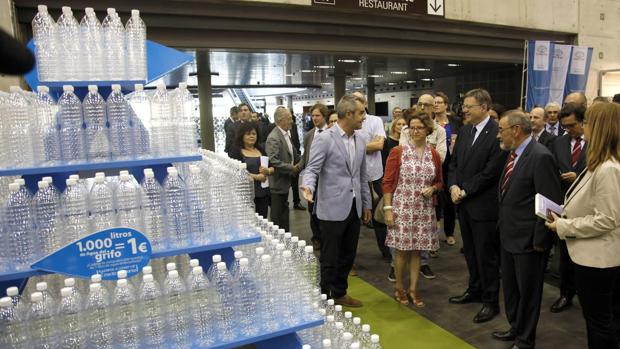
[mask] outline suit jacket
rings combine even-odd
[[[361,135],[355,134],[355,141],[356,151],[353,169],[351,166],[349,156],[341,136],[339,127],[333,126],[315,137],[310,150],[309,159],[303,177],[303,186],[309,188],[313,193],[316,189],[317,177],[321,177],[318,183],[318,193],[314,207],[314,212],[320,220],[335,221],[344,221],[350,213],[354,195],[358,217],[362,217],[362,209],[371,209],[372,206],[365,161],[366,143]]]
[[[293,166],[299,162],[300,155],[293,145],[293,154],[290,153],[286,141],[285,137],[282,133],[279,128],[275,127],[268,135],[266,145],[266,152],[269,159],[270,166],[274,167],[274,173],[269,178],[270,189],[271,193],[280,194],[287,194],[291,185],[291,178],[293,175]]]
[[[567,134],[556,138],[553,143],[551,149],[559,168],[559,173],[574,172],[580,174],[584,169],[586,164],[587,142],[583,148],[582,148],[580,156],[575,167],[572,167],[571,162],[572,151],[571,142],[571,137]],[[564,195],[568,189],[572,185],[562,181],[561,185]]]
[[[490,119],[472,146],[473,137],[471,131],[474,125],[466,125],[460,128],[449,166],[448,183],[448,189],[454,185],[458,186],[466,192],[466,196],[459,205],[468,209],[472,219],[483,221],[492,221],[498,219],[497,192],[498,182],[508,154],[500,149],[496,136],[498,131],[498,124]]]
[[[574,183],[565,197],[563,215],[567,217],[557,221],[557,232],[560,239],[565,239],[571,259],[579,265],[597,268],[606,268],[620,266],[620,255],[618,251],[620,247],[620,205],[618,201],[620,194],[620,163],[615,160],[608,160],[596,168],[593,172],[585,170]]]
[[[498,225],[500,232],[500,240],[503,248],[510,253],[523,253],[532,252],[534,246],[546,249],[551,247],[553,240],[553,233],[546,228],[544,220],[535,215],[535,195],[539,193],[555,202],[561,202],[562,195],[560,185],[560,181],[557,175],[558,169],[552,154],[545,146],[532,139],[522,152],[518,159],[503,195],[498,187],[499,213]],[[505,166],[499,182],[503,184],[505,173]]]
[[[302,168],[303,170],[308,163],[311,145],[314,139],[314,138],[316,131],[316,127],[315,127],[305,133],[303,139],[304,154],[303,155],[301,159],[300,166],[301,170]]]
[[[538,142],[542,144],[549,149],[551,149],[551,147],[554,141],[557,137],[550,133],[545,130],[544,129],[538,139]]]

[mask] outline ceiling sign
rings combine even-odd
[[[355,9],[385,13],[398,14],[404,15],[411,14],[418,14],[439,16],[444,17],[444,0],[312,0],[314,6],[330,7],[337,8]]]

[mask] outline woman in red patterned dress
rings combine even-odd
[[[387,160],[383,184],[384,196],[384,215],[388,230],[386,245],[396,250],[395,267],[396,281],[394,297],[399,302],[405,305],[409,303],[408,296],[416,307],[424,307],[421,297],[416,292],[416,287],[420,266],[420,251],[437,250],[439,245],[434,204],[436,199],[435,195],[442,187],[442,170],[440,156],[434,148],[426,143],[426,137],[433,129],[433,121],[423,112],[417,112],[410,117],[408,121],[411,139],[410,144],[396,147],[391,151]],[[409,262],[410,284],[408,292],[404,291],[403,275]]]

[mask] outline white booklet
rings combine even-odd
[[[267,168],[268,167],[269,157],[265,156],[261,156],[260,159],[260,166]],[[269,180],[268,178],[265,182],[261,182],[261,187],[264,188],[268,188],[269,186]]]
[[[550,212],[553,212],[559,216],[563,215],[562,214],[562,206],[556,203],[542,195],[537,193],[535,196],[535,214],[539,217],[546,220],[550,216]]]

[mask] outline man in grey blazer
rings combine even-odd
[[[292,115],[290,111],[284,107],[277,107],[274,113],[274,117],[276,126],[269,134],[266,142],[266,152],[269,158],[270,165],[275,169],[274,173],[269,178],[271,198],[271,218],[272,222],[282,228],[289,232],[289,210],[288,199],[291,182],[292,177],[298,174],[300,169],[299,165],[300,155],[296,148],[292,144],[290,132],[292,124]]]
[[[318,191],[317,199],[314,209],[318,217],[322,235],[320,260],[321,268],[321,291],[334,299],[335,303],[351,307],[359,307],[363,304],[347,294],[347,278],[352,266],[356,253],[360,229],[360,217],[365,223],[371,220],[371,199],[366,170],[366,145],[363,137],[359,136],[356,131],[361,129],[365,117],[364,102],[362,98],[349,94],[342,97],[337,106],[338,122],[331,128],[315,136],[304,175],[301,189],[305,199],[309,202],[313,202],[313,192]],[[320,180],[317,186],[317,176]]]

